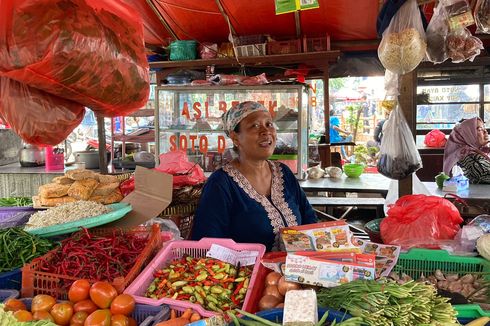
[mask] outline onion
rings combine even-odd
[[[281,302],[281,300],[274,296],[270,295],[264,295],[260,300],[258,306],[259,304],[259,310],[266,310],[274,308],[275,306]]]
[[[278,288],[276,285],[268,285],[264,290],[263,295],[272,295],[276,297],[282,301],[284,300],[284,296],[279,293]]]
[[[281,274],[273,271],[273,272],[268,273],[265,279],[265,286],[276,285],[277,285],[280,278],[281,278]]]
[[[291,290],[297,290],[301,289],[301,287],[298,283],[290,282],[285,280],[284,276],[282,276],[279,280],[277,287],[278,287],[278,290],[281,295],[285,295],[286,293],[287,292]]]

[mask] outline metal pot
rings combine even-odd
[[[19,162],[22,167],[36,167],[45,165],[45,153],[43,149],[31,144],[25,144],[23,148],[19,152]]]
[[[85,168],[88,169],[98,169],[99,167],[99,151],[76,151],[78,152],[74,152],[75,160],[76,164],[77,163],[85,162]]]

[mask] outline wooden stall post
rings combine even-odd
[[[400,93],[399,102],[408,124],[411,130],[413,135],[415,135],[415,118],[416,102],[415,103],[416,95],[416,82],[417,74],[415,70],[411,72],[401,76],[400,85]],[[412,194],[413,184],[412,179],[412,175],[409,177],[399,181],[398,186],[398,191],[399,197],[406,195]]]
[[[106,157],[107,159],[106,150],[106,145],[105,130],[104,117],[102,116],[97,115],[96,118],[97,118],[98,138],[99,163],[99,167],[100,173],[105,174],[109,173],[108,172],[107,163]]]

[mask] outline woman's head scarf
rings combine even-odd
[[[249,115],[255,112],[269,112],[263,105],[257,102],[249,101],[245,101],[247,102],[242,102],[230,108],[227,112],[222,115],[223,127],[224,131],[228,137],[230,136],[230,132],[233,131],[240,122]]]
[[[477,131],[478,121],[482,121],[476,117],[475,118],[467,119],[456,125],[450,135],[445,147],[444,154],[443,169],[444,173],[449,174],[454,165],[469,154],[476,153],[480,154],[488,158],[488,154],[480,148]]]

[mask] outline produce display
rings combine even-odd
[[[221,312],[239,307],[243,304],[250,280],[252,271],[252,267],[244,266],[237,268],[232,265],[213,258],[196,258],[186,255],[179,259],[172,260],[166,267],[154,272],[155,278],[146,291],[145,296],[156,299],[167,298],[178,300],[188,301],[202,305],[205,309],[218,312]]]
[[[62,241],[61,246],[51,253],[52,255],[39,258],[40,271],[51,273],[92,280],[103,280],[112,281],[118,277],[122,277],[126,276],[149,241],[150,233],[146,237],[116,229],[109,235],[100,235],[93,233],[86,229],[83,230]]]
[[[32,199],[28,197],[3,197],[5,198],[0,198],[0,207],[17,207],[32,206]]]
[[[69,301],[64,301],[58,302],[54,297],[44,294],[39,294],[35,296],[30,300],[9,299],[5,301],[2,311],[12,313],[0,314],[0,318],[5,315],[10,321],[16,320],[20,322],[47,321],[45,324],[30,323],[25,325],[39,325],[80,326],[84,325],[88,326],[103,325],[137,325],[136,321],[131,317],[136,305],[134,298],[127,294],[118,294],[115,288],[107,282],[97,282],[91,285],[87,279],[79,279],[73,283],[69,290]],[[5,323],[0,323],[2,325],[12,325]]]
[[[170,313],[170,318],[166,321],[162,321],[154,325],[157,326],[182,326],[201,320],[201,316],[196,312],[194,312],[191,308],[187,308],[178,318],[176,312],[173,308]]]
[[[108,213],[112,210],[108,207],[96,202],[88,201],[75,201],[75,202],[64,204],[60,206],[54,207],[47,210],[39,211],[30,216],[25,228],[28,231],[33,229],[56,225],[79,220]]]
[[[30,234],[18,227],[13,227],[15,228],[0,229],[0,243],[1,247],[0,254],[0,272],[8,272],[21,267],[35,258],[43,255],[53,248],[53,245],[51,241]]]
[[[319,306],[346,310],[349,314],[362,318],[363,324],[373,326],[377,325],[381,326],[386,325],[400,326],[423,325],[427,324],[448,326],[457,325],[456,312],[446,298],[439,296],[435,288],[431,285],[411,281],[401,284],[389,280],[381,281],[356,280],[333,288],[323,288],[316,292]]]
[[[284,277],[279,273],[272,271],[266,275],[264,283],[264,289],[263,294],[258,303],[259,310],[265,310],[275,308],[280,308],[284,307],[284,299],[287,292],[291,290],[297,290],[302,288],[302,285],[292,282],[286,281]]]
[[[36,206],[52,207],[79,200],[92,201],[105,205],[115,203],[121,201],[123,197],[119,188],[119,181],[117,177],[110,175],[105,175],[94,172],[90,170],[80,169],[74,169],[66,172],[64,176],[56,177],[49,183],[39,187],[38,196],[34,196],[33,200]]]
[[[429,283],[434,285],[440,295],[450,298],[452,304],[457,304],[478,303],[484,306],[490,307],[487,303],[489,298],[487,293],[489,288],[490,282],[485,280],[482,275],[468,273],[460,276],[459,274],[445,274],[440,270],[435,270],[433,274],[429,275],[422,275],[415,281]],[[399,274],[395,272],[391,272],[389,277],[400,284],[407,282],[412,281],[411,277],[403,273]]]

